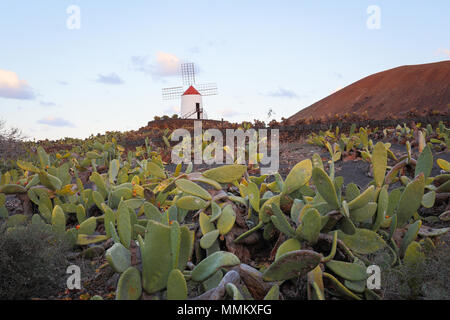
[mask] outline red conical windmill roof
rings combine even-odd
[[[186,95],[202,95],[192,86],[191,86],[184,92],[183,96]]]

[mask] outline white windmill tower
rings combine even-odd
[[[181,103],[180,116],[184,119],[208,119],[203,107],[203,101],[202,97],[206,96],[217,95],[217,85],[213,83],[196,85],[195,80],[195,69],[193,63],[185,63],[181,65],[181,70],[183,86],[167,88],[162,89],[163,100],[172,100],[181,98]]]

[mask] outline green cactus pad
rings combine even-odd
[[[151,294],[165,288],[169,274],[172,269],[172,259],[170,254],[171,248],[170,227],[164,225],[160,223],[150,220],[148,223],[144,242],[145,244],[142,250],[142,267],[143,285],[144,289],[147,293]]]
[[[187,298],[187,285],[184,276],[180,270],[176,269],[173,269],[169,275],[169,276],[167,284],[167,299],[170,300],[186,300]]]
[[[101,193],[97,191],[94,190],[92,193],[92,195],[94,202],[99,209],[102,209],[102,204],[104,201],[104,199]]]
[[[401,248],[400,247],[402,256],[405,252],[410,243],[414,241],[417,237],[419,233],[419,231],[422,225],[422,222],[423,221],[419,220],[412,224],[408,227],[408,231],[405,234],[402,241]]]
[[[424,175],[420,174],[410,183],[406,187],[400,198],[397,209],[398,227],[403,227],[413,215],[419,208],[421,204],[422,199],[424,192],[424,186],[425,182]]]
[[[348,289],[332,275],[328,273],[324,272],[323,275],[323,276],[331,281],[332,285],[337,292],[344,296],[349,297],[355,300],[361,300],[361,298]]]
[[[209,221],[212,222],[216,221],[220,216],[222,214],[222,210],[220,206],[215,202],[213,202],[212,201],[211,206],[212,213],[210,218]]]
[[[131,225],[131,221],[130,214],[126,205],[122,202],[121,202],[118,209],[117,214],[118,212],[117,223],[118,235],[119,235],[121,242],[126,248],[129,248],[131,240],[132,232]]]
[[[308,272],[307,277],[308,286],[307,289],[308,296],[308,300],[324,300],[324,292],[323,273],[320,265],[317,265],[312,271]]]
[[[315,167],[312,172],[312,178],[315,186],[320,194],[323,198],[328,204],[331,210],[339,209],[339,204],[334,184],[324,170],[318,167]]]
[[[230,183],[234,181],[239,180],[247,170],[247,165],[240,165],[234,164],[232,165],[227,165],[220,167],[211,169],[204,172],[201,174],[205,177],[211,179],[220,183]]]
[[[389,195],[388,206],[386,214],[389,216],[393,216],[397,207],[399,202],[402,195],[402,190],[399,188],[391,191]]]
[[[298,240],[294,238],[290,238],[281,244],[278,249],[276,254],[275,259],[276,260],[281,256],[286,253],[294,251],[297,251],[301,249],[301,244]]]
[[[445,222],[450,221],[450,211],[446,211],[439,215],[439,218],[440,220]]]
[[[433,157],[431,149],[429,145],[425,147],[417,160],[417,163],[415,169],[415,176],[417,176],[421,173],[423,173],[426,179],[430,176],[433,166]]]
[[[209,256],[203,260],[196,266],[192,272],[192,280],[198,282],[202,282],[214,274],[218,270],[223,267],[229,267],[234,266],[240,264],[240,259],[231,253],[222,251],[218,251]]]
[[[272,209],[272,204],[280,205],[280,198],[281,198],[278,194],[277,196],[273,196],[264,202],[260,209],[259,214],[259,220],[265,223],[267,223],[271,221],[271,215],[273,214]]]
[[[200,245],[203,249],[207,249],[211,247],[217,239],[218,238],[220,233],[219,230],[213,230],[203,236],[200,240]]]
[[[364,292],[366,288],[366,282],[365,280],[359,281],[355,281],[345,280],[344,283],[345,287],[346,287],[350,290],[357,293],[364,293]]]
[[[56,205],[52,212],[52,215],[51,222],[53,229],[57,232],[65,232],[66,222],[66,218],[63,210],[60,206]]]
[[[384,221],[387,213],[388,203],[389,199],[389,195],[387,190],[387,186],[383,187],[379,193],[378,197],[377,208],[377,212],[372,229],[372,230],[376,232],[380,228]]]
[[[221,190],[222,188],[222,187],[218,182],[211,179],[209,179],[203,176],[199,173],[198,172],[194,172],[187,175],[187,178],[192,181],[197,182],[204,183],[210,185],[216,189],[217,190]]]
[[[351,219],[346,217],[347,216],[343,216],[341,220],[340,220],[338,224],[338,228],[346,234],[349,235],[353,235],[356,233],[356,229],[357,229],[355,225]]]
[[[405,253],[403,261],[405,265],[412,266],[416,265],[421,262],[425,260],[425,254],[424,254],[422,246],[417,242],[413,241],[414,242],[410,243],[405,252]]]
[[[323,169],[321,170],[324,170],[324,166],[322,160],[322,159],[319,154],[315,153],[314,153],[312,157],[312,160],[313,168],[317,168],[316,167]]]
[[[96,217],[91,217],[81,223],[79,229],[78,228],[78,233],[81,234],[91,235],[95,232],[97,225],[97,221]]]
[[[375,189],[376,188],[372,185],[357,197],[350,202],[348,204],[349,210],[354,210],[365,207],[373,198],[373,193]]]
[[[42,184],[48,188],[52,190],[59,190],[62,188],[62,184],[61,180],[57,177],[52,175],[45,172],[40,172],[39,175],[39,179]],[[0,192],[2,192],[1,189]]]
[[[357,228],[355,234],[351,235],[346,234],[338,229],[338,239],[344,242],[346,246],[357,253],[364,254],[370,254],[375,252],[385,247],[386,243],[377,233],[367,229],[361,229]]]
[[[19,160],[16,162],[18,167],[25,171],[33,172],[36,173],[40,171],[40,169],[34,166],[32,163]]]
[[[111,222],[114,227],[115,223],[115,216],[114,211],[110,208],[106,206],[105,210],[104,221],[105,231],[107,236],[109,237],[113,236],[111,234],[110,224]]]
[[[8,184],[0,186],[0,193],[9,194],[16,194],[27,193],[27,189],[24,187],[20,185],[14,184]]]
[[[236,220],[236,214],[233,209],[232,205],[228,205],[223,208],[222,213],[217,221],[217,228],[222,236],[228,233],[233,227]]]
[[[304,207],[304,203],[302,200],[298,199],[294,199],[294,201],[291,208],[290,215],[291,220],[297,223],[299,221],[300,213],[303,207]]]
[[[147,174],[150,175],[151,175],[157,178],[164,179],[166,178],[166,175],[163,168],[160,167],[160,166],[153,162],[148,162],[147,165]]]
[[[365,206],[360,208],[356,209],[350,211],[350,218],[355,222],[363,222],[368,220],[373,217],[375,213],[377,210],[377,203],[373,202],[368,202]]]
[[[279,286],[275,284],[271,288],[267,293],[263,300],[270,300],[274,301],[275,300],[279,300],[280,294],[280,290]]]
[[[372,156],[373,170],[373,175],[374,177],[375,183],[379,188],[383,185],[385,177],[387,165],[387,151],[385,146],[383,142],[379,142],[375,145]]]
[[[450,162],[447,161],[443,159],[437,159],[437,163],[440,168],[447,172],[450,172]]]
[[[435,191],[431,191],[425,194],[424,195],[421,202],[422,206],[426,208],[431,208],[434,206],[436,197],[436,193]]]
[[[270,217],[270,218],[272,222],[278,230],[279,230],[285,234],[290,237],[295,237],[295,231],[292,227],[284,214],[279,207],[279,206],[274,203],[272,203],[272,211],[274,215]]]
[[[436,237],[441,236],[450,231],[450,228],[442,228],[438,229],[427,227],[422,226],[420,229],[418,234],[422,237]]]
[[[116,291],[116,300],[138,300],[142,293],[142,289],[141,276],[139,271],[134,267],[130,267],[124,271],[121,275],[119,279]]]
[[[346,187],[345,200],[348,202],[350,202],[356,198],[360,195],[360,191],[358,187],[355,183],[349,183]]]
[[[185,179],[179,179],[175,181],[175,183],[178,189],[186,193],[191,195],[196,196],[205,200],[211,200],[212,198],[208,191],[207,191],[195,183],[189,180]]]
[[[337,275],[347,280],[354,281],[361,281],[367,279],[366,268],[356,263],[351,263],[340,261],[332,260],[326,263],[326,267],[333,271]]]
[[[80,234],[77,236],[77,240],[76,244],[81,246],[93,244],[97,243],[102,242],[108,239],[109,238],[105,235],[90,235]]]
[[[249,199],[250,204],[255,211],[258,212],[260,208],[260,191],[258,187],[255,183],[251,182],[248,184],[247,191],[247,195]]]
[[[296,234],[311,244],[315,244],[317,242],[322,226],[322,222],[321,217],[319,213],[316,209],[309,209],[304,215],[301,220],[301,225],[299,226],[298,233],[296,230]]]
[[[109,264],[114,270],[116,272],[121,273],[125,271],[131,264],[131,254],[129,250],[120,243],[116,243],[106,251],[105,256]]]
[[[199,221],[200,229],[203,235],[204,235],[216,229],[213,223],[210,222],[210,217],[206,214],[203,212],[201,212],[199,216]]]
[[[307,183],[311,179],[312,173],[312,163],[310,159],[307,159],[300,162],[293,167],[287,176],[283,186],[282,190],[284,194],[289,194],[297,190]]]
[[[115,179],[116,179],[119,172],[120,166],[119,160],[115,159],[112,159],[110,163],[108,173],[109,181],[110,183],[114,183]]]
[[[242,294],[236,286],[232,283],[227,283],[226,286],[226,291],[229,296],[232,297],[233,300],[245,300]]]
[[[207,202],[204,200],[198,197],[192,196],[186,196],[179,198],[176,202],[177,207],[187,210],[196,210],[203,209],[207,206]]]
[[[181,235],[180,226],[178,222],[174,221],[171,226],[170,229],[170,243],[171,249],[170,253],[172,260],[172,268],[177,268],[180,250],[181,240]]]
[[[148,219],[153,220],[157,222],[161,222],[161,215],[162,215],[158,208],[153,205],[152,203],[148,202],[146,202],[143,207],[145,215]]]
[[[305,275],[316,267],[320,262],[322,258],[322,255],[313,251],[307,250],[298,250],[283,254],[273,263],[267,268],[263,274],[263,279],[266,281],[281,281],[286,280],[303,275]]]

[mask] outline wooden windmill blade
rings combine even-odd
[[[202,96],[208,96],[217,95],[218,93],[217,83],[209,83],[207,84],[200,84],[196,86],[197,89]]]
[[[162,94],[163,100],[172,100],[179,99],[184,92],[184,87],[180,86],[179,87],[163,88],[162,90]]]
[[[181,69],[183,85],[188,86],[194,85],[195,83],[195,70],[194,63],[184,63],[182,64],[181,65]]]

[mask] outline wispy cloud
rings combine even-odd
[[[69,83],[65,81],[58,81],[58,84],[65,86],[69,85]]]
[[[144,73],[158,79],[165,77],[178,76],[180,73],[180,69],[182,60],[176,56],[172,54],[163,52],[157,52],[156,59],[153,63],[148,56],[133,56],[131,59],[132,69],[136,71]]]
[[[271,92],[267,93],[266,95],[271,97],[282,98],[293,99],[297,99],[301,97],[295,92],[291,90],[279,87],[278,90]]]
[[[442,48],[438,50],[438,54],[440,54],[444,55],[448,57],[450,57],[450,50],[448,49]]]
[[[18,76],[15,72],[11,71],[3,70],[0,69],[0,97],[4,98],[13,99],[27,100],[31,100],[35,99],[35,95],[32,88],[28,84],[26,80],[20,80]]]
[[[107,84],[115,85],[119,85],[124,83],[124,81],[115,73],[111,73],[107,75],[105,75],[99,74],[97,79],[96,82]]]
[[[62,118],[56,117],[50,117],[52,116],[48,117],[38,120],[37,123],[55,127],[75,127],[75,125],[69,121]]]
[[[250,116],[250,114],[248,113],[243,113],[235,109],[231,108],[225,108],[218,111],[218,114],[224,117],[225,118],[231,118],[239,116]]]
[[[41,101],[39,102],[41,106],[48,107],[52,107],[57,105],[53,102],[45,101]]]
[[[170,115],[177,114],[180,112],[180,107],[178,106],[172,106],[164,110],[164,114],[166,115]]]

